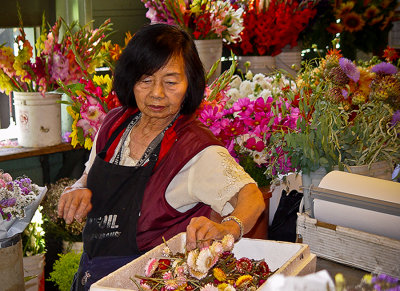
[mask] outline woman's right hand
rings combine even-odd
[[[81,222],[83,218],[87,216],[92,207],[91,201],[92,193],[88,188],[83,188],[67,187],[62,194],[59,201],[58,206],[58,213],[59,217],[63,218],[67,224],[72,223],[74,218],[79,222]]]

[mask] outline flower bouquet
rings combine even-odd
[[[92,71],[102,58],[99,54],[98,43],[105,37],[110,29],[110,24],[109,20],[105,22],[96,30],[89,30],[87,25],[76,30],[77,23],[75,22],[68,26],[60,17],[48,32],[46,27],[44,17],[41,33],[35,45],[36,49],[36,56],[33,55],[33,47],[26,38],[21,16],[19,13],[20,24],[19,31],[20,35],[16,38],[15,42],[19,52],[14,57],[13,48],[0,45],[0,90],[8,94],[12,91],[21,92],[41,92],[44,97],[44,92],[53,91],[59,87],[58,81],[67,84],[77,81],[84,75],[86,71]],[[63,25],[68,33],[62,37],[60,31]]]
[[[338,50],[330,50],[326,57],[320,59],[316,67],[308,65],[299,76],[297,81],[299,88],[299,106],[301,118],[298,123],[297,131],[288,133],[284,137],[284,144],[283,149],[288,152],[293,166],[304,173],[308,174],[322,167],[329,171],[337,164],[341,170],[345,166],[370,165],[374,162],[383,160],[389,162],[392,166],[400,161],[400,129],[399,114],[400,79],[397,67],[391,64],[375,58],[369,62],[356,64],[348,59],[344,58]]]
[[[173,254],[166,242],[164,250],[161,258],[152,258],[147,262],[144,272],[145,276],[136,275],[135,277],[140,279],[140,284],[133,280],[138,286],[139,290],[201,290],[205,291],[218,290],[255,290],[260,286],[273,274],[265,260],[257,260],[246,258],[237,259],[232,252],[234,245],[234,240],[232,235],[226,235],[221,241],[215,240],[210,246],[182,253],[178,252]]]
[[[165,23],[178,25],[192,35],[194,39],[222,39],[228,43],[234,43],[241,39],[239,35],[243,28],[242,23],[242,17],[243,9],[233,6],[230,1],[226,0],[210,1],[211,0],[201,1],[197,0],[191,1],[178,0],[180,1],[141,0],[148,10],[146,16],[150,19],[152,23]]]
[[[334,36],[340,33],[340,47],[344,55],[348,58],[355,59],[357,50],[381,56],[384,49],[388,41],[388,34],[393,25],[392,22],[396,21],[395,12],[398,2],[394,0],[383,1],[379,0],[369,1],[346,0],[342,1],[330,1],[332,13],[335,17],[326,29],[330,33]]]
[[[108,74],[95,75],[95,65],[92,70],[87,72],[82,78],[71,84],[66,84],[59,82],[60,88],[59,90],[68,95],[71,100],[62,102],[67,105],[67,111],[73,120],[71,131],[68,135],[68,141],[75,147],[78,145],[90,150],[92,146],[95,136],[102,123],[105,116],[108,111],[116,107],[121,106],[115,92],[112,89],[112,77]],[[101,62],[94,63],[98,66],[105,62],[112,72],[115,64],[122,52],[122,48],[117,44],[113,44],[109,41],[101,43],[99,55],[102,56]],[[125,45],[130,41],[131,34],[127,32],[125,40]],[[79,52],[74,53],[79,56]]]
[[[245,1],[243,17],[243,24],[244,28],[240,35],[241,41],[230,46],[235,54],[243,56],[247,55],[272,56],[278,55],[287,44],[291,47],[296,46],[299,35],[306,27],[311,19],[315,16],[316,12],[314,8],[317,2],[307,1],[288,1],[274,0],[268,1],[263,0],[259,1]]]
[[[0,222],[0,242],[9,239],[18,234],[22,233],[30,222],[43,197],[47,189],[46,187],[40,187],[35,184],[28,178],[24,177],[13,179],[10,174],[6,173],[2,170],[0,170],[0,215],[1,213]]]
[[[299,110],[296,106],[296,100],[293,94],[295,83],[280,73],[273,76],[266,76],[262,74],[253,75],[248,73],[244,81],[236,74],[232,79],[228,87],[221,91],[219,96],[215,98],[210,94],[199,113],[199,120],[209,127],[212,132],[220,139],[231,154],[257,182],[259,187],[268,186],[273,176],[282,171],[293,171],[289,157],[282,147],[282,141],[285,134],[296,129]]]

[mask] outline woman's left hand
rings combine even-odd
[[[187,227],[186,234],[186,249],[189,251],[198,247],[200,248],[205,247],[211,245],[213,239],[221,239],[227,234],[231,234],[234,236],[235,240],[239,238],[240,234],[240,227],[236,222],[232,221],[228,221],[221,224],[213,221],[203,216],[197,217],[191,219],[190,223]]]
[[[186,231],[186,246],[187,250],[191,250],[197,247],[204,247],[210,245],[213,239],[221,239],[228,234],[232,234],[237,241],[240,238],[241,228],[237,222],[233,220],[229,220],[222,223],[215,222],[205,217],[196,217],[191,219]],[[235,217],[240,220],[243,227],[243,233],[245,234],[252,229],[261,213],[265,208],[264,200],[261,192],[255,184],[247,184],[238,192],[236,205],[234,205],[234,210],[230,215]]]

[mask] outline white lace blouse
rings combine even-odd
[[[184,212],[193,207],[200,201],[211,206],[211,208],[222,216],[230,214],[233,210],[233,208],[229,201],[244,186],[251,183],[256,183],[243,169],[228,152],[227,149],[221,146],[209,146],[200,152],[189,161],[172,180],[167,188],[165,196],[167,201],[172,207],[181,212]],[[126,166],[134,166],[138,161],[133,159],[129,156],[130,152],[129,146],[130,140],[130,136],[128,133],[123,151],[120,164]],[[96,140],[95,140],[88,160],[85,171],[87,174],[94,161],[96,154]],[[117,152],[121,146],[122,141],[114,152]]]

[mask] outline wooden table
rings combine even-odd
[[[62,143],[57,145],[44,147],[37,147],[33,148],[25,147],[4,147],[0,148],[0,162],[3,161],[11,160],[30,157],[36,156],[40,156],[54,153],[61,152],[69,151],[74,149],[71,144],[67,143]]]

